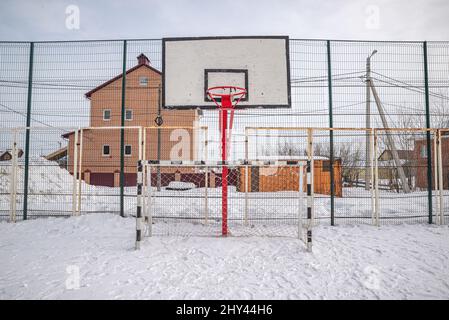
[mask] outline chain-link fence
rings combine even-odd
[[[131,215],[135,206],[135,155],[140,146],[137,137],[142,137],[140,152],[143,158],[156,160],[187,153],[191,160],[220,160],[220,140],[216,110],[165,110],[161,108],[162,41],[158,39],[143,40],[40,42],[0,42],[0,138],[1,216],[9,216],[12,189],[17,219],[42,216],[105,211]],[[440,138],[430,128],[447,128],[449,121],[449,42],[404,42],[300,40],[290,39],[291,109],[241,110],[236,112],[229,156],[229,160],[255,159],[265,155],[279,155],[280,149],[304,150],[306,131],[296,132],[299,137],[279,137],[276,143],[269,144],[259,131],[257,136],[246,135],[247,127],[336,128],[340,130],[313,131],[316,154],[322,160],[313,164],[325,174],[332,173],[327,181],[321,176],[317,181],[324,193],[316,193],[317,219],[337,224],[341,222],[370,223],[376,205],[373,201],[373,191],[368,188],[375,181],[376,171],[367,162],[378,160],[378,186],[381,214],[391,209],[392,221],[438,222],[440,212],[447,217],[449,202],[447,195],[448,185],[447,130],[439,130]],[[79,138],[77,156],[84,158],[74,171],[73,158],[75,134]],[[377,127],[377,149],[371,148],[370,143],[374,136],[366,133]],[[392,132],[391,137],[381,130],[386,129],[422,129],[418,131]],[[64,170],[56,180],[50,177],[57,170]],[[189,147],[175,143],[190,138]],[[402,190],[404,185],[409,185],[409,193]],[[135,137],[140,129],[147,133]],[[9,174],[16,167],[16,177]],[[66,181],[58,187],[57,179]],[[379,157],[370,157],[369,150]],[[74,187],[77,200],[73,200]],[[392,213],[400,210],[402,215]]]

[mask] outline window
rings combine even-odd
[[[132,146],[130,145],[125,145],[125,151],[124,149],[125,156],[131,156],[132,152]]]
[[[126,109],[125,112],[125,120],[130,121],[133,119],[133,114],[132,109]]]
[[[420,157],[423,158],[427,158],[427,146],[425,145],[421,145],[420,150]]]
[[[110,120],[111,118],[111,111],[110,109],[107,109],[103,110],[103,120],[106,121]]]
[[[330,172],[330,161],[326,160],[323,160],[322,165],[322,171],[325,172]]]
[[[148,81],[149,81],[148,77],[144,76],[140,76],[142,77],[139,77],[139,85],[142,86],[148,86]]]
[[[110,154],[110,146],[108,145],[103,145],[102,155],[105,156],[109,156]]]

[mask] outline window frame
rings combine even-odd
[[[103,109],[103,121],[111,121],[112,116],[112,112],[111,109]],[[109,111],[109,118],[105,118],[105,115],[106,111]]]
[[[124,149],[124,156],[129,157],[133,156],[132,155],[132,145],[130,144],[125,144]],[[128,155],[126,152],[126,148],[128,147],[130,148],[130,152]]]
[[[428,158],[427,151],[427,145],[424,145],[424,144],[420,146],[420,156],[422,159],[426,159]]]
[[[132,121],[133,119],[133,109],[129,108],[126,108],[125,111],[125,121]],[[130,112],[131,114],[131,116],[129,120],[127,117],[127,112]]]
[[[103,144],[102,147],[102,156],[105,157],[111,156],[111,148],[109,144]],[[105,147],[106,147],[110,148],[108,149],[109,153],[107,154],[104,153],[105,149]]]
[[[147,76],[139,76],[138,82],[139,80],[139,86],[146,87],[149,85],[149,77]],[[146,80],[145,84],[142,84],[142,80],[145,79],[146,79]]]

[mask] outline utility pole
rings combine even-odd
[[[410,191],[409,185],[399,158],[398,154],[393,138],[390,133],[388,124],[381,102],[376,89],[373,82],[370,80],[370,84],[373,94],[378,110],[380,116],[383,124],[383,126],[386,130],[385,131],[387,138],[387,143],[390,150],[396,167],[398,172],[399,177],[402,182],[402,188],[405,193],[409,193]]]
[[[410,190],[406,176],[400,161],[396,147],[392,136],[388,129],[389,129],[388,123],[378,94],[371,77],[371,57],[378,52],[375,50],[367,57],[366,66],[366,128],[371,129],[370,110],[370,90],[372,90],[378,111],[384,128],[388,130],[385,131],[387,138],[387,144],[391,152],[396,168],[397,168],[399,177],[402,182],[402,188],[405,193],[409,193]],[[371,160],[371,153],[370,142],[371,130],[366,130],[366,151],[365,174],[365,189],[370,190],[370,178],[369,164]]]
[[[366,64],[366,130],[366,140],[365,144],[366,148],[365,171],[365,190],[370,190],[371,176],[371,172],[369,167],[371,162],[371,157],[372,157],[371,153],[370,142],[371,130],[367,130],[371,128],[371,122],[370,100],[371,66],[371,57],[378,52],[375,50],[367,57]]]

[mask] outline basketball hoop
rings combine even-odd
[[[221,134],[222,160],[223,161],[222,174],[222,235],[226,236],[228,232],[227,222],[228,204],[227,206],[228,184],[228,168],[226,164],[227,156],[229,150],[228,143],[227,143],[230,136],[233,124],[234,112],[235,107],[248,92],[245,88],[234,86],[217,86],[206,89],[207,96],[218,106],[220,111],[219,120],[219,127]],[[227,129],[228,125],[228,120],[227,113],[229,109],[231,113],[230,118],[229,130]],[[220,101],[216,100],[220,99]]]
[[[207,89],[206,93],[211,100],[220,108],[224,108],[233,109],[247,93],[247,91],[245,88],[234,86],[218,86],[212,87]],[[221,105],[217,102],[216,98],[220,98]],[[236,102],[233,105],[233,98],[237,98]],[[226,91],[230,91],[227,94]]]
[[[226,125],[227,123],[227,112],[222,112],[224,110],[230,110],[231,114],[230,113],[229,129],[227,133],[227,140],[231,135],[233,126],[234,112],[235,106],[247,95],[247,90],[244,88],[236,86],[217,86],[206,89],[206,95],[219,107],[220,111],[219,127],[220,133],[222,130],[222,126],[223,122],[221,117],[226,113]],[[226,153],[229,154],[229,148],[230,147],[226,148]]]

